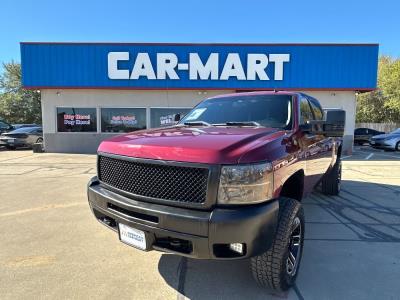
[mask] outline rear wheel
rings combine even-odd
[[[37,143],[42,143],[43,141],[43,137],[42,139],[41,137],[37,139],[36,142]]]
[[[328,172],[330,173],[325,174],[322,180],[322,192],[327,195],[338,195],[340,191],[341,186],[341,182],[342,166],[340,157],[338,157],[336,162],[332,169]]]
[[[278,291],[284,291],[290,288],[294,283],[296,279],[302,255],[304,236],[304,215],[302,207],[299,201],[292,199],[283,197],[279,199],[279,216],[278,225],[273,243],[269,250],[262,254],[251,258],[251,266],[254,279],[263,287],[269,287]]]

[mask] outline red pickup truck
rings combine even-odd
[[[98,150],[98,176],[91,179],[88,185],[88,200],[94,216],[103,224],[118,233],[121,241],[144,251],[157,250],[195,258],[232,260],[250,258],[252,273],[259,284],[278,290],[287,290],[295,281],[302,254],[304,235],[304,217],[301,201],[319,183],[323,193],[334,195],[340,192],[341,170],[341,139],[344,131],[345,111],[337,109],[323,111],[317,100],[303,93],[291,92],[252,92],[222,95],[204,100],[185,116],[172,127],[138,131],[115,137],[102,142]]]

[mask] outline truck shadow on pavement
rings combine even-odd
[[[342,188],[341,193],[337,196],[328,196],[324,195],[317,190],[307,198],[302,201],[309,230],[308,234],[305,238],[322,240],[323,238],[318,231],[314,230],[322,225],[332,229],[334,225],[343,227],[343,232],[337,234],[337,239],[353,241],[376,242],[389,242],[400,243],[400,186],[367,182],[344,180],[342,184]],[[334,236],[329,235],[325,238],[332,241]]]
[[[369,243],[374,246],[384,242],[390,246],[400,244],[400,186],[348,180],[343,180],[342,185],[342,190],[339,196],[327,196],[322,194],[317,190],[302,201],[305,212],[306,221],[305,250],[301,269],[316,271],[307,272],[306,276],[300,269],[298,283],[299,287],[296,286],[287,293],[280,294],[268,289],[261,288],[253,280],[248,260],[223,261],[198,260],[166,254],[162,255],[158,266],[159,272],[166,282],[180,294],[192,299],[289,299],[304,299],[303,294],[311,295],[307,288],[308,282],[321,283],[321,296],[328,294],[322,289],[326,284],[326,280],[330,278],[338,282],[342,279],[336,279],[334,269],[339,267],[344,270],[342,275],[350,282],[354,280],[356,289],[360,275],[354,266],[358,264],[357,254],[359,250],[360,243]],[[339,251],[327,254],[317,249],[315,245],[325,242],[334,243]],[[382,256],[369,257],[372,271],[387,259]],[[363,285],[374,287],[375,281],[367,282],[362,278]],[[313,266],[314,261],[320,262]],[[340,251],[346,251],[344,256]]]
[[[287,293],[279,294],[271,290],[259,287],[253,279],[249,264],[250,260],[227,261],[209,260],[199,260],[167,254],[163,254],[160,259],[158,267],[160,273],[167,283],[176,290],[179,294],[191,299],[262,299],[287,298]],[[174,264],[177,268],[171,269]]]

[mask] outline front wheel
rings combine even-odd
[[[299,201],[292,199],[283,197],[279,199],[279,215],[278,224],[274,240],[269,250],[262,254],[251,258],[251,266],[254,279],[263,287],[269,287],[278,291],[284,291],[289,289],[294,283],[296,279],[302,255],[304,236],[304,215],[302,207]]]
[[[395,150],[398,151],[400,151],[400,142],[397,142],[396,147],[395,145]]]

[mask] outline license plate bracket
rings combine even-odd
[[[138,249],[140,250],[147,251],[149,250],[152,244],[153,240],[152,236],[148,233],[144,231],[137,229],[121,223],[118,224],[118,229],[119,237],[120,241],[128,245]]]

